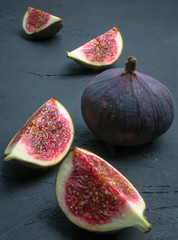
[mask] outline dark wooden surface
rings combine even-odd
[[[169,88],[174,95],[177,109],[178,99],[178,69],[177,65],[178,47],[178,1],[159,0],[155,1],[135,0],[109,0],[92,1],[80,0],[23,1],[17,0],[0,0],[0,159],[0,240],[8,240],[21,239],[30,240],[35,239],[86,240],[90,239],[105,240],[138,240],[142,239],[157,240],[178,240],[178,158],[177,154],[178,142],[178,136],[177,111],[172,126],[162,137],[147,145],[135,148],[120,148],[110,149],[105,146],[89,131],[82,118],[80,108],[81,95],[89,82],[97,73],[83,69],[71,60],[66,58],[66,52],[74,49],[115,26],[119,26],[124,42],[124,46],[121,58],[111,67],[124,67],[124,62],[130,55],[134,55],[138,61],[138,71],[152,76],[159,80]],[[3,162],[5,148],[13,136],[38,107],[53,96],[67,108],[73,119],[75,128],[75,136],[73,145],[85,148],[99,155],[109,162],[128,178],[143,196],[147,206],[146,215],[153,228],[151,232],[145,235],[140,231],[134,228],[126,229],[110,235],[91,233],[81,229],[69,222],[59,208],[55,197],[54,184],[59,165],[47,170],[37,170],[26,168],[12,161],[7,163]],[[55,37],[42,41],[29,41],[24,38],[22,32],[22,19],[28,6],[34,7],[48,12],[64,19],[64,27]]]

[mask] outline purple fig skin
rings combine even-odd
[[[168,130],[171,125],[174,118],[175,109],[174,104],[174,99],[171,93],[167,87],[157,80],[151,77],[136,71],[133,67],[133,71],[128,71],[128,68],[124,69],[120,68],[107,70],[95,77],[89,84],[82,95],[81,104],[81,109],[84,120],[93,133],[102,140],[113,145],[128,146],[138,146],[147,143],[160,136]]]
[[[46,28],[38,32],[32,33],[33,34],[28,34],[24,32],[24,36],[28,39],[47,39],[52,37],[53,36],[63,28],[63,26],[62,22],[56,22],[52,24]]]

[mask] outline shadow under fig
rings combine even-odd
[[[56,166],[49,167],[45,168],[31,168],[20,164],[14,160],[8,162],[4,162],[0,171],[1,181],[2,182],[4,191],[15,191],[16,188],[23,187],[27,185],[28,184],[35,184],[38,182],[43,182],[50,183],[49,178],[51,179],[52,175],[54,177],[56,174],[57,169],[55,168]],[[54,184],[53,182],[50,184]]]
[[[162,146],[163,139],[160,137],[148,143],[138,146],[126,147],[122,146],[112,145],[102,141],[86,128],[84,128],[79,134],[77,139],[74,139],[74,145],[88,150],[104,158],[104,159],[108,159],[107,158],[112,160],[119,159],[120,161],[129,160],[129,161],[135,158],[136,160],[140,159],[151,152],[159,152]]]
[[[133,161],[140,162],[149,156],[150,156],[151,153],[155,153],[159,152],[162,146],[164,139],[160,137],[148,143],[138,146],[127,147],[119,146],[115,146],[102,141],[91,133],[92,132],[86,131],[81,133],[79,139],[75,143],[75,145],[88,150],[102,157],[106,160],[111,161],[123,161],[131,162]]]
[[[127,157],[133,155],[137,155],[143,152],[147,152],[148,151],[152,148],[154,143],[152,142],[147,143],[143,145],[137,146],[128,147],[112,145],[108,144],[104,142],[101,142],[101,144],[107,152],[109,156],[113,157],[119,157],[117,156]]]
[[[24,29],[22,29],[18,31],[18,35],[22,38],[27,41],[31,41],[37,44],[39,43],[40,44],[50,44],[59,40],[60,38],[60,33],[58,34],[54,34],[56,35],[46,38],[40,38],[30,37],[30,35],[28,35],[22,30]]]
[[[64,72],[67,74],[64,74],[69,76],[72,75],[76,76],[74,75],[94,75],[94,76],[102,72],[104,70],[102,69],[92,69],[86,68],[81,66],[73,60],[71,59],[69,59],[69,61],[64,68],[64,69],[63,73]]]

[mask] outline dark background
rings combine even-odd
[[[178,0],[158,0],[102,0],[98,1],[80,0],[53,0],[49,1],[39,0],[24,1],[16,0],[0,0],[0,155],[0,240],[24,239],[28,240],[34,239],[87,240],[91,239],[96,240],[138,240],[142,239],[157,240],[178,240],[178,159],[177,155],[178,141],[178,134],[177,113],[170,129],[162,136],[150,144],[135,148],[122,148],[108,149],[89,131],[82,118],[80,108],[81,95],[87,85],[98,73],[86,70],[82,68],[70,59],[66,58],[66,51],[70,51],[114,27],[118,26],[123,37],[124,45],[121,57],[112,67],[124,67],[124,63],[130,54],[138,59],[137,70],[158,79],[170,89],[175,98],[177,110],[178,91]],[[38,170],[26,168],[12,161],[8,162],[3,162],[5,148],[13,136],[30,116],[45,102],[53,96],[67,108],[74,122],[75,134],[73,145],[88,149],[101,156],[115,167],[131,181],[141,194],[146,202],[147,208],[145,214],[153,227],[150,233],[144,234],[136,228],[129,228],[110,235],[91,233],[81,229],[69,222],[59,208],[55,197],[54,184],[59,165],[47,170]],[[30,6],[48,12],[64,19],[64,28],[56,35],[50,39],[42,41],[29,41],[24,38],[22,33],[22,20],[26,10]]]

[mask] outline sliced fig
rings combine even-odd
[[[91,152],[80,148],[73,148],[69,154],[65,158],[59,168],[58,174],[57,174],[55,187],[57,200],[60,207],[69,219],[78,226],[87,230],[101,232],[113,231],[134,226],[146,233],[151,230],[151,226],[144,216],[145,205],[144,201],[138,192],[128,180],[119,172],[103,159]]]
[[[23,28],[27,36],[31,38],[48,38],[52,36],[61,30],[62,26],[63,19],[52,15],[43,11],[30,7],[29,7],[26,12],[23,19]]]
[[[87,68],[92,68],[96,69],[105,68],[113,64],[118,59],[121,54],[123,46],[123,42],[122,37],[118,28],[117,27],[113,27],[112,29],[94,39],[93,39],[80,47],[70,52],[67,52],[67,57],[68,57],[74,60],[82,66],[86,67]]]
[[[51,166],[56,164],[65,156],[69,149],[73,141],[74,129],[72,120],[68,112],[62,104],[58,102],[55,98],[51,98],[34,113],[27,121],[11,141],[7,147],[5,151],[5,155],[7,155],[4,160],[6,161],[14,159],[28,165],[33,165],[41,167],[46,167]]]

